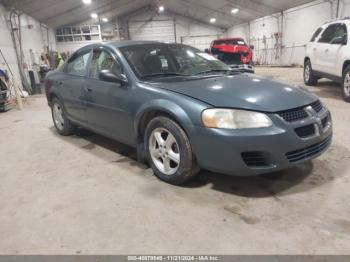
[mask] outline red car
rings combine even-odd
[[[253,54],[252,52],[253,46],[248,46],[242,38],[226,38],[224,39],[220,39],[214,40],[211,44],[210,50],[209,50],[211,54],[216,55],[218,59],[225,63],[230,65],[239,64],[252,64],[252,58]]]

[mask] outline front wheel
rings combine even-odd
[[[156,176],[165,182],[178,185],[187,181],[198,173],[199,169],[195,161],[189,140],[183,129],[174,121],[166,117],[156,117],[150,121],[146,129],[145,136],[146,154],[149,162]]]
[[[350,66],[347,66],[344,71],[343,76],[343,97],[346,102],[350,102]]]
[[[310,60],[307,60],[304,65],[304,83],[309,86],[317,85],[318,79],[313,73],[313,72]]]

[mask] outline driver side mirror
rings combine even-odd
[[[125,76],[121,75],[117,75],[111,72],[111,71],[107,69],[105,70],[101,70],[99,74],[99,79],[104,81],[109,82],[117,83],[121,85],[125,85],[127,82],[127,80]]]
[[[346,43],[346,36],[338,36],[340,37],[335,37],[331,40],[330,44],[338,44],[345,45]]]
[[[254,45],[250,45],[250,49],[254,50]]]
[[[210,53],[209,49],[205,49],[204,52],[208,54]]]

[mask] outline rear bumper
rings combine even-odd
[[[297,135],[293,126],[284,123],[284,129],[278,124],[270,128],[254,129],[236,130],[213,129],[201,127],[197,127],[195,136],[191,138],[198,163],[200,167],[212,171],[231,175],[244,176],[255,175],[283,170],[317,157],[324,153],[331,144],[332,134],[331,117],[329,117],[329,125],[318,134],[308,138],[301,138]],[[249,165],[252,163],[260,163],[262,160],[256,160],[257,155],[263,158],[263,165]],[[282,120],[276,119],[278,123],[282,124]]]

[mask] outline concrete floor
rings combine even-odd
[[[135,162],[135,150],[97,135],[81,134],[69,137],[61,137],[56,134],[44,96],[31,97],[25,104],[25,109],[21,111],[14,109],[0,116],[0,254],[136,254],[203,254],[350,254],[350,125],[349,104],[342,101],[340,88],[331,82],[323,81],[319,86],[310,90],[319,95],[332,112],[334,123],[334,143],[327,153],[310,163],[282,172],[256,177],[243,178],[226,176],[202,171],[199,176],[185,187],[172,186],[159,181],[153,176],[151,170]],[[302,68],[258,68],[257,73],[285,79],[297,84],[301,84]]]

